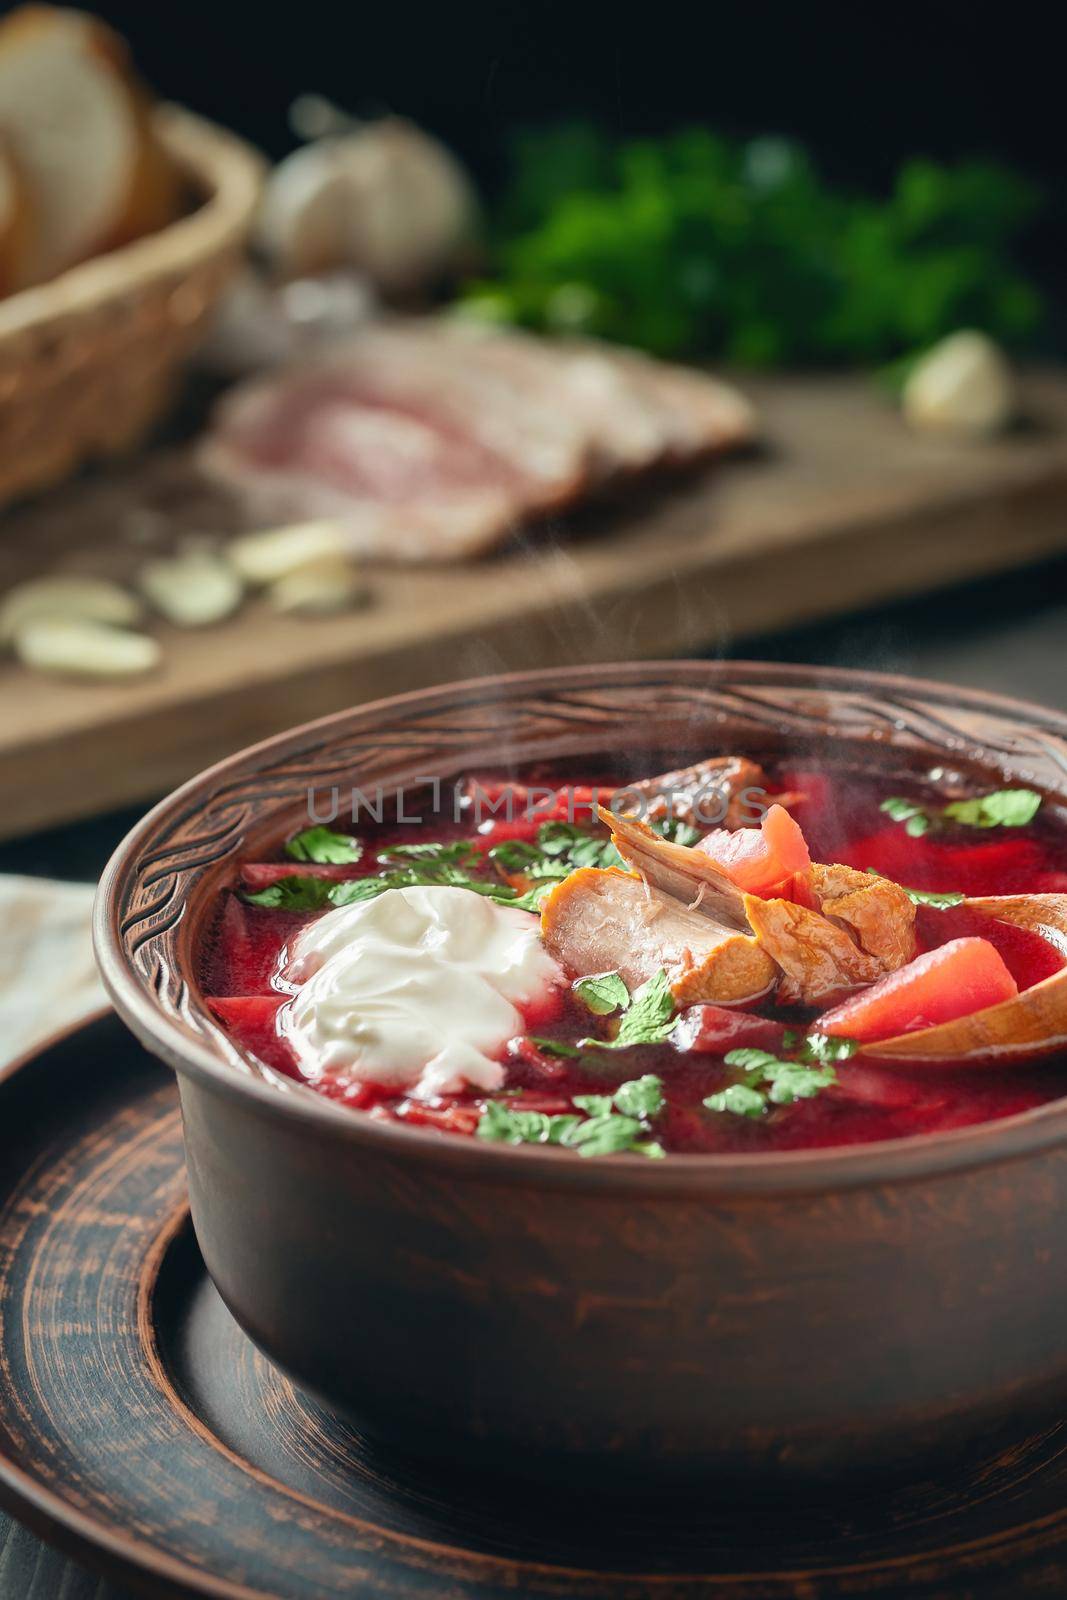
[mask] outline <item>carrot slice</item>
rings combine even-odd
[[[694,848],[708,855],[740,889],[760,897],[790,897],[794,877],[809,872],[811,864],[807,843],[797,822],[783,806],[774,803],[763,816],[760,828],[718,829],[708,834]]]
[[[868,1042],[885,1039],[970,1015],[1017,996],[1019,988],[998,951],[987,939],[962,936],[930,951],[824,1014],[817,1024],[818,1031]]]

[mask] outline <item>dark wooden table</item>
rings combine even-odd
[[[738,641],[731,655],[881,669],[929,676],[1067,708],[1067,561],[1058,561],[911,602],[768,638]],[[0,1600],[124,1600],[119,1591],[77,1567],[0,1513]],[[0,872],[23,872],[88,881],[97,877],[110,851],[144,808],[140,808],[0,844]]]

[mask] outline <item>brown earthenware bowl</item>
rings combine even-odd
[[[549,1475],[610,1469],[618,1476],[827,1470],[909,1462],[925,1446],[964,1446],[980,1432],[1025,1425],[1038,1408],[1067,1400],[1066,1101],[973,1129],[821,1153],[583,1160],[557,1148],[505,1147],[367,1119],[247,1066],[212,1021],[197,989],[195,956],[220,887],[233,879],[237,862],[276,846],[307,815],[308,791],[388,788],[475,768],[581,756],[650,773],[714,751],[783,752],[896,774],[937,769],[1037,787],[1057,806],[1067,798],[1067,718],[1026,704],[903,678],[762,664],[685,662],[548,670],[454,685],[364,706],[257,745],[199,776],[151,812],[119,848],[103,879],[96,909],[97,952],[114,1003],[141,1040],[177,1071],[184,1116],[192,1212],[205,1263],[234,1316],[272,1359],[375,1436],[424,1451],[487,1457],[514,1471]]]

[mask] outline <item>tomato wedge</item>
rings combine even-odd
[[[998,951],[987,939],[962,936],[930,951],[824,1014],[817,1024],[817,1031],[867,1042],[882,1040],[970,1015],[1015,997],[1019,988]]]
[[[740,889],[763,898],[779,897],[792,898],[793,879],[808,872],[811,865],[809,850],[799,825],[784,807],[773,803],[763,817],[759,828],[718,829],[708,834],[694,848],[708,855]]]

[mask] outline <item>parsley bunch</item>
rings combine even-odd
[[[923,159],[905,163],[886,197],[849,193],[823,178],[802,146],[779,138],[735,141],[695,127],[662,138],[617,141],[587,123],[530,130],[515,141],[511,179],[497,213],[491,277],[467,287],[467,305],[483,318],[611,339],[664,355],[706,355],[749,366],[883,363],[926,347],[961,326],[979,328],[1010,343],[1027,338],[1041,319],[1041,299],[1013,262],[1013,242],[1036,209],[1038,197],[1023,177],[1003,167],[978,162],[945,167]]]

